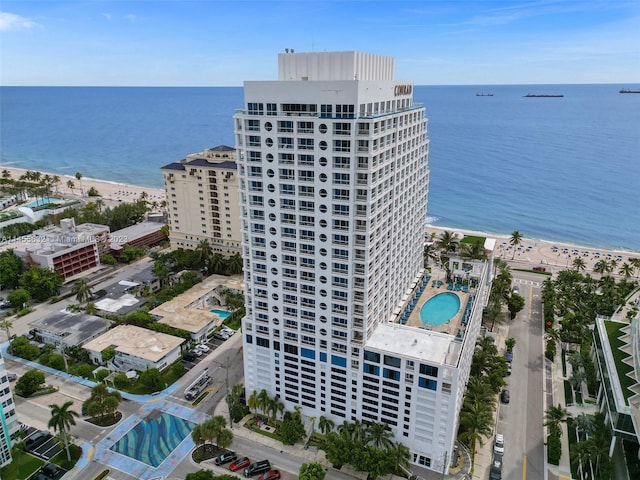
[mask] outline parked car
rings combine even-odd
[[[229,466],[229,470],[232,471],[237,471],[249,466],[251,463],[250,459],[247,457],[242,457],[232,462]]]
[[[500,395],[501,402],[505,404],[509,404],[510,398],[509,390],[506,389],[501,392],[501,397]]]
[[[229,337],[228,335],[221,331],[220,331],[213,333],[213,337],[220,340],[224,341],[228,339]]]
[[[501,477],[502,462],[494,459],[491,466],[490,471],[489,479],[492,480],[501,480],[502,476]]]
[[[281,474],[279,470],[268,470],[270,471],[264,473],[258,477],[258,480],[277,480],[281,478]]]
[[[183,356],[183,358],[184,360],[193,361],[197,358],[197,355],[192,351],[187,351]]]
[[[236,330],[229,328],[231,327],[223,326],[221,330],[222,331],[230,336],[234,335],[236,332]]]
[[[226,452],[220,455],[214,459],[214,463],[219,466],[228,463],[237,459],[237,455],[232,451],[226,451]]]
[[[60,468],[58,465],[51,463],[46,463],[41,469],[41,473],[44,473],[47,477],[52,478],[54,478],[60,472]]]
[[[512,290],[512,293],[519,294],[519,287],[516,285],[515,285]]]
[[[511,351],[506,351],[505,354],[505,358],[507,362],[511,363],[513,360],[513,352]]]
[[[511,363],[508,363],[507,366],[507,376],[511,375],[512,371],[512,367]]]
[[[504,436],[501,434],[496,434],[495,440],[494,443],[494,453],[498,455],[502,455],[504,452]]]
[[[15,381],[17,379],[17,375],[14,373],[7,372],[7,377],[10,382]]]
[[[244,477],[251,477],[263,473],[268,472],[271,468],[269,460],[262,460],[251,464],[244,469]]]
[[[48,440],[51,436],[50,432],[41,431],[37,431],[25,439],[25,444],[28,449],[34,449],[36,448]]]
[[[196,350],[201,350],[199,351],[205,352],[205,353],[210,351],[210,349],[207,345],[203,344],[200,344],[195,347]]]
[[[195,348],[189,352],[192,353],[197,357],[199,357],[203,355],[203,351],[200,350],[196,348]]]

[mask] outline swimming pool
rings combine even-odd
[[[157,468],[192,431],[196,424],[159,410],[154,410],[137,424],[109,449],[113,451],[135,459]]]
[[[461,304],[460,299],[455,293],[445,292],[434,296],[425,302],[420,311],[420,318],[423,324],[434,326],[439,326],[444,324],[454,317],[458,313]]]
[[[220,318],[225,319],[231,315],[231,312],[227,311],[228,310],[217,309],[213,309],[209,311],[219,316]]]
[[[30,208],[36,207],[42,205],[59,202],[61,200],[60,199],[52,197],[47,197],[43,198],[40,198],[36,200],[25,205],[23,206]]]

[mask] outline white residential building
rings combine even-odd
[[[239,171],[239,183],[247,317],[243,320],[245,377],[247,391],[266,389],[271,396],[278,394],[289,410],[300,404],[306,416],[326,416],[337,421],[369,420],[387,423],[397,439],[412,449],[414,462],[442,472],[444,458],[450,458],[457,431],[457,419],[480,321],[477,305],[470,312],[471,318],[456,336],[398,324],[414,289],[424,287],[423,248],[429,178],[427,126],[424,107],[413,103],[413,84],[394,80],[394,59],[360,52],[298,53],[288,52],[278,55],[278,81],[248,81],[244,83],[245,105],[234,115]],[[476,298],[484,298],[483,282],[489,277],[488,267],[483,268]]]

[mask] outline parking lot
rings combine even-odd
[[[214,350],[223,344],[226,340],[219,339],[212,337],[204,344],[209,348],[209,352],[201,351],[201,356],[197,356],[192,360],[182,359],[185,366],[185,370],[188,371],[196,366],[214,352]],[[189,351],[193,351],[196,349],[194,348]]]
[[[50,464],[49,461],[63,450],[55,436],[47,431],[42,431],[30,426],[24,425],[22,428],[25,433],[24,441],[25,445],[25,450],[31,454],[40,458],[46,462],[38,471],[33,474],[30,478],[34,480],[57,480],[63,477],[67,471],[54,464]]]

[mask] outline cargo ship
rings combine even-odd
[[[618,92],[621,93],[633,93],[640,94],[640,90],[622,89]]]
[[[528,94],[523,96],[523,97],[528,98],[560,98],[565,96],[562,94]]]

